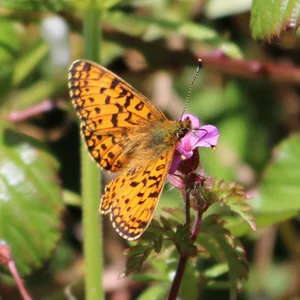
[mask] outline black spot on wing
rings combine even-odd
[[[137,111],[141,111],[144,107],[144,103],[143,102],[139,102],[135,107],[135,108]]]
[[[114,78],[111,83],[110,87],[111,89],[115,89],[119,82],[120,81],[116,78]]]

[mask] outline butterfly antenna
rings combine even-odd
[[[188,104],[192,89],[194,85],[196,79],[199,72],[202,67],[202,59],[199,58],[198,61],[198,66],[195,74],[193,78],[192,82],[188,91],[188,92],[184,106],[183,112],[181,116],[180,120],[182,120],[182,118],[187,108],[187,104]]]

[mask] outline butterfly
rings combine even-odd
[[[113,226],[120,236],[128,240],[135,240],[140,237],[150,224],[159,199],[179,141],[193,128],[190,119],[175,121],[170,120],[144,96],[115,74],[102,66],[87,60],[77,60],[71,66],[69,72],[69,89],[72,102],[81,121],[81,131],[90,155],[101,168],[113,172],[117,172],[121,174],[106,186],[104,194],[101,199],[100,210],[101,214],[109,214]]]

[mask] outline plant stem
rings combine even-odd
[[[100,195],[100,173],[94,162],[89,157],[86,147],[82,140],[81,149],[82,181],[83,220],[84,244],[85,272],[85,299],[87,300],[104,299],[104,293],[102,285],[103,260],[102,257],[103,248],[102,239],[102,230],[101,223],[99,223],[99,210],[98,212]],[[85,58],[95,61],[99,61],[100,24],[99,24],[101,12],[97,6],[96,0],[90,0],[86,12],[84,24],[84,54]]]
[[[176,271],[175,276],[172,283],[170,291],[168,296],[168,300],[174,300],[177,298],[184,273],[187,263],[189,257],[180,253],[179,254],[179,260]],[[182,190],[182,195],[184,200],[186,211],[185,209],[186,215],[186,225],[190,227],[190,197],[189,197],[186,189],[184,185],[184,187]]]
[[[15,263],[12,259],[8,264],[8,267],[12,275],[13,276],[19,290],[21,295],[22,295],[23,300],[32,300],[31,296],[29,294],[26,289],[20,276],[16,268]]]
[[[174,279],[173,280],[169,294],[168,299],[169,300],[176,300],[177,297],[179,292],[180,287],[185,270],[189,257],[188,255],[184,255],[180,253],[179,254],[180,256]],[[203,210],[198,210],[195,222],[193,226],[192,233],[190,237],[193,241],[193,243],[196,239],[200,230],[201,220],[202,222],[202,216],[206,208]],[[190,225],[190,200],[189,193],[186,192],[186,189],[183,189],[182,194],[183,192],[183,197],[185,201],[186,207],[186,223],[189,227]]]
[[[202,219],[203,211],[200,211],[200,209],[197,213],[196,219],[192,230],[191,238],[194,242],[195,241],[197,237],[200,230],[200,227]]]
[[[190,216],[190,199],[187,195],[187,192],[185,186],[182,191],[182,195],[184,200],[185,206],[186,224],[190,229],[190,221],[191,223]]]
[[[168,296],[168,300],[176,300],[176,299],[178,295],[181,283],[184,273],[187,263],[189,257],[180,255],[180,257],[179,262],[177,267],[175,276],[172,283],[170,291]]]

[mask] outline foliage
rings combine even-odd
[[[255,0],[252,5],[252,9],[251,26],[254,38],[263,39],[269,42],[273,39],[279,39],[282,32],[294,30],[295,31],[299,25],[300,15],[299,4],[300,6],[300,1],[289,0],[289,1],[282,0],[278,1],[270,0],[265,1],[263,0]]]
[[[201,280],[205,281],[207,285],[213,285],[220,275],[228,274],[228,281],[226,284],[230,287],[231,299],[236,299],[237,290],[242,280],[248,279],[248,266],[246,261],[245,252],[238,239],[233,236],[225,226],[226,222],[220,218],[218,214],[208,212],[201,221],[200,230],[195,242],[191,237],[191,233],[187,225],[182,225],[178,220],[184,219],[184,211],[177,209],[163,209],[169,218],[161,216],[160,221],[154,220],[147,231],[135,245],[130,247],[125,253],[127,259],[125,272],[122,276],[141,270],[144,263],[147,261],[152,267],[146,276],[144,271],[141,275],[134,276],[136,280],[140,280],[146,282],[154,280],[164,282],[171,281],[173,275],[176,270],[176,262],[179,256],[192,258],[192,265],[197,266],[196,271],[189,274],[189,280],[195,284]],[[226,185],[222,182],[217,181],[212,183],[213,188],[209,188],[200,187],[195,189],[192,197],[194,202],[199,199],[198,203],[191,204],[194,208],[200,205],[199,200],[203,204],[207,205],[207,209],[215,203],[221,203],[228,197],[227,206],[235,209],[236,200],[237,198],[241,207],[245,207],[246,194],[243,192],[241,187],[231,183]],[[243,210],[236,210],[237,214],[241,214],[246,220],[250,219],[251,214]],[[210,268],[216,268],[215,264],[223,269],[221,273],[213,272]],[[167,258],[167,262],[163,267],[157,268],[157,261],[165,261]],[[182,297],[188,299],[188,295],[183,292]],[[250,227],[255,223],[251,219]],[[195,290],[197,286],[193,286],[192,289]],[[191,220],[195,222],[194,216]]]
[[[300,71],[297,58],[298,36],[293,33],[299,25],[299,0],[260,0],[248,1],[244,0],[170,1],[165,0],[151,1],[6,0],[0,3],[0,241],[8,245],[19,273],[25,277],[28,289],[36,299],[62,297],[65,287],[78,298],[82,294],[83,256],[82,246],[86,244],[82,233],[78,129],[74,111],[70,104],[67,85],[67,71],[72,61],[90,53],[101,58],[101,62],[146,95],[171,118],[176,119],[182,114],[185,99],[195,71],[198,57],[202,58],[204,67],[196,81],[187,106],[190,112],[198,116],[202,123],[216,125],[221,134],[216,151],[201,148],[200,156],[205,176],[212,176],[211,185],[197,185],[190,196],[193,208],[190,223],[186,219],[186,211],[178,190],[166,188],[160,201],[152,224],[139,241],[128,246],[122,241],[115,241],[115,233],[108,224],[104,223],[105,270],[114,269],[114,279],[122,272],[119,261],[125,248],[126,266],[120,277],[128,275],[135,281],[132,285],[127,277],[120,280],[132,299],[150,299],[155,294],[157,299],[165,299],[175,276],[180,258],[187,258],[179,295],[183,299],[207,298],[212,299],[226,299],[228,290],[232,299],[236,299],[238,291],[247,299],[258,295],[291,297],[300,293],[295,277],[298,258],[299,228],[295,226],[300,205],[300,187],[299,91],[296,86],[300,83]],[[17,299],[13,281],[7,275],[8,269],[4,262],[1,268],[0,293],[4,298]],[[274,274],[275,278],[283,278],[284,286],[272,284],[263,274]],[[199,233],[192,240],[193,226],[202,211]],[[110,285],[105,281],[104,288],[112,294],[118,292],[117,284]],[[95,6],[92,14],[86,13],[90,3]],[[96,231],[86,228],[92,239]],[[98,213],[94,208],[92,217],[97,220]],[[101,44],[93,45],[96,35]],[[96,257],[103,254],[89,249]],[[87,272],[99,266],[97,261]],[[100,28],[102,37],[97,36]]]
[[[57,174],[58,164],[45,148],[43,149],[44,146],[32,139],[3,126],[0,133],[1,147],[0,165],[2,170],[1,175],[1,208],[0,212],[1,220],[0,234],[1,240],[5,241],[11,249],[19,270],[22,275],[27,275],[31,273],[33,269],[40,268],[50,256],[54,250],[61,236],[62,226],[60,218],[62,213],[63,206],[61,190],[57,178]],[[40,242],[47,237],[43,243]]]

